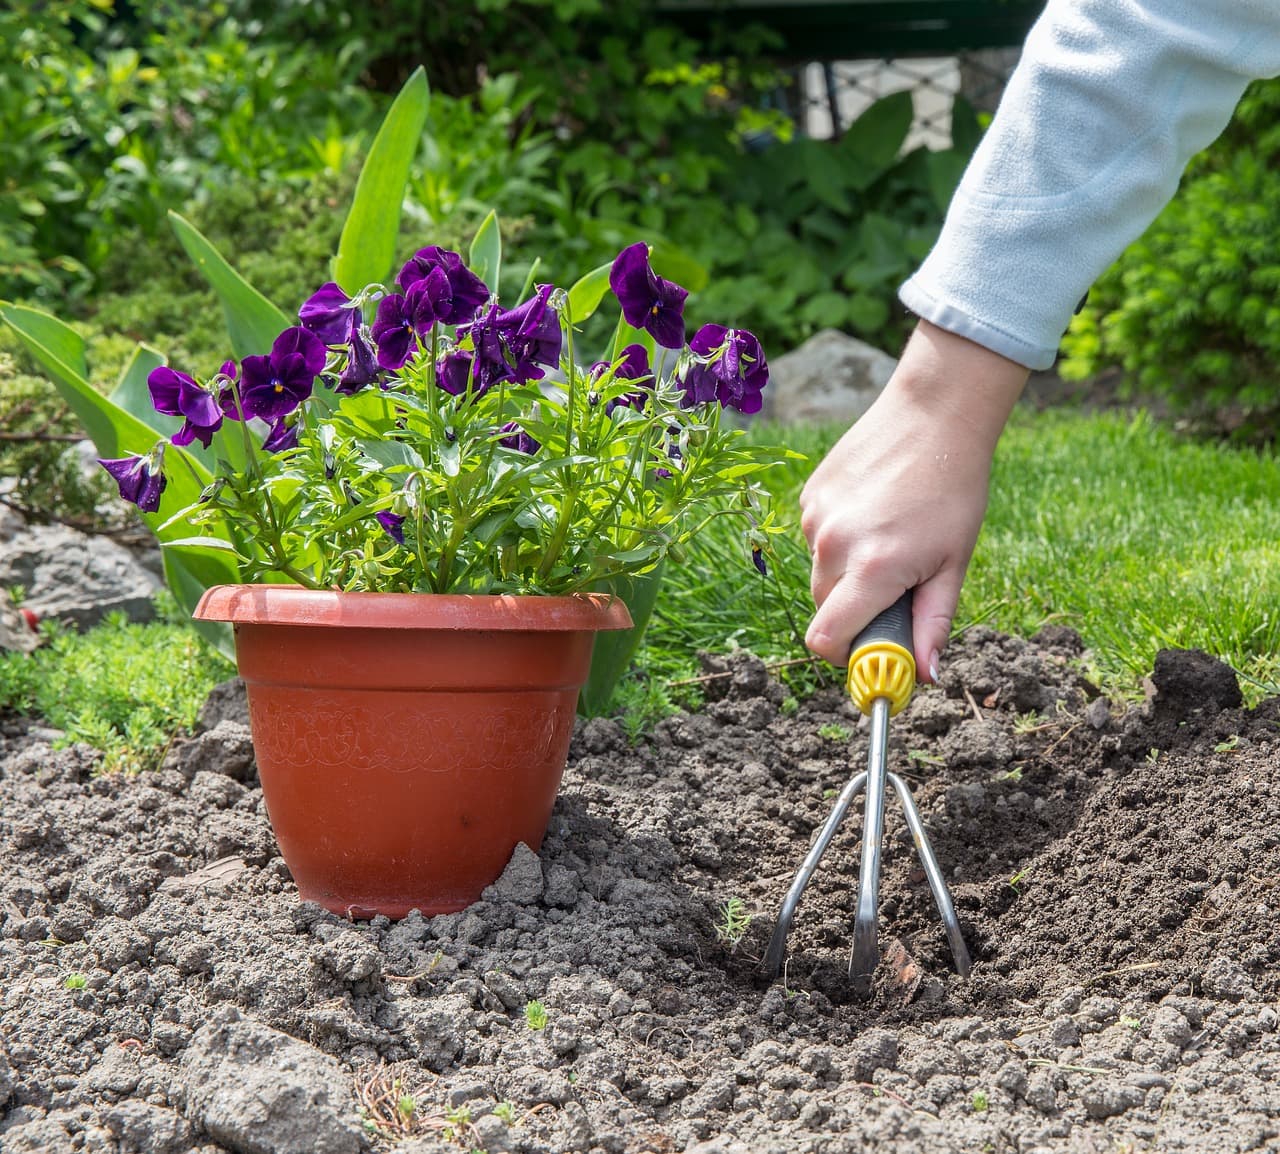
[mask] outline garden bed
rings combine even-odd
[[[890,800],[882,898],[882,943],[893,948],[870,1001],[858,1000],[845,974],[854,907],[859,812],[834,843],[799,909],[784,981],[769,983],[757,969],[780,899],[835,794],[866,757],[865,730],[836,688],[795,706],[753,657],[709,661],[705,709],[668,720],[633,748],[612,721],[582,726],[540,857],[521,850],[483,902],[457,915],[353,924],[299,900],[270,834],[234,687],[214,694],[197,738],[175,743],[156,774],[94,776],[99,756],[84,746],[54,752],[39,725],[10,717],[0,749],[0,1141],[5,1151],[353,1152],[403,1138],[405,1153],[450,1149],[640,1152],[981,1151],[1257,1150],[1280,1136],[1280,929],[1280,698],[1244,711],[1231,671],[1197,654],[1162,653],[1146,705],[1111,706],[1078,674],[1079,639],[1062,629],[1024,643],[978,627],[951,648],[941,689],[923,689],[891,730],[891,766],[911,780],[956,900],[975,963],[971,979],[958,979],[895,801]],[[755,916],[735,945],[721,911],[735,897]]]

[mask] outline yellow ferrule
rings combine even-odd
[[[891,704],[890,715],[896,715],[908,704],[914,688],[916,667],[913,655],[901,646],[887,641],[867,643],[852,655],[849,663],[847,685],[851,699],[863,714],[870,715],[874,700],[881,697],[888,698]]]

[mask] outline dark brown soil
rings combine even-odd
[[[893,949],[869,1000],[859,999],[845,975],[855,906],[860,805],[839,834],[800,905],[783,980],[771,983],[758,969],[780,900],[839,789],[866,762],[865,726],[836,691],[793,709],[754,657],[710,660],[710,701],[631,748],[617,725],[597,720],[579,729],[557,812],[539,856],[522,849],[482,902],[458,915],[353,924],[299,901],[271,836],[234,687],[212,700],[201,736],[175,745],[161,772],[134,780],[96,776],[97,754],[82,747],[56,752],[30,720],[9,721],[0,760],[0,1149],[162,1154],[321,1151],[473,1149],[604,1154],[889,1151],[1245,1151],[1277,1148],[1280,968],[1280,698],[1244,711],[1233,674],[1204,654],[1162,653],[1145,706],[1112,707],[1079,675],[1079,638],[1061,629],[1026,643],[977,628],[951,648],[940,689],[923,689],[891,729],[891,766],[910,781],[955,897],[975,965],[969,980],[958,978],[896,802],[890,799],[882,896],[882,942]],[[737,897],[755,918],[736,944],[717,931],[724,903]],[[548,1025],[531,1030],[524,1007],[535,998],[547,1007]]]

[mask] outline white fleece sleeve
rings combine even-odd
[[[921,268],[900,289],[900,300],[915,314],[1032,369],[1049,368],[1073,312],[1092,283],[1148,225],[1173,195],[1188,160],[1220,134],[1250,79],[1280,74],[1280,0],[1051,0],[1029,35],[1019,65],[951,203],[940,238]]]

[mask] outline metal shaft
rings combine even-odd
[[[858,988],[868,988],[879,960],[878,939],[878,905],[886,787],[888,730],[891,704],[889,698],[877,697],[872,704],[865,805],[859,876],[858,901],[848,973]]]

